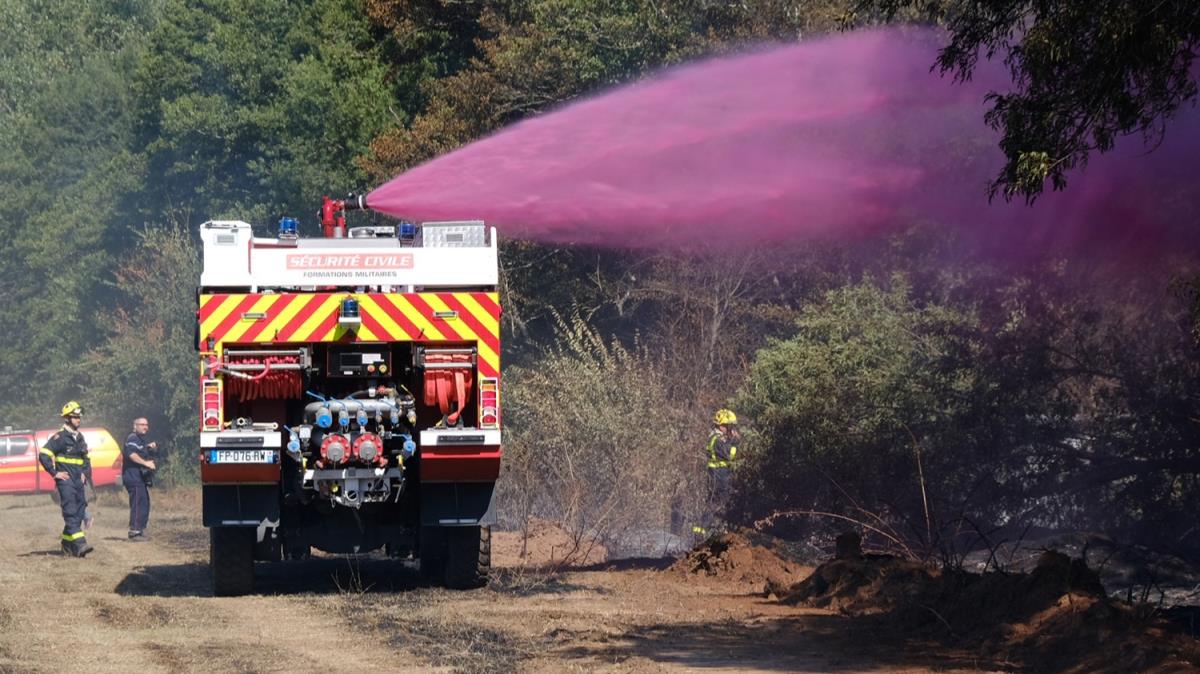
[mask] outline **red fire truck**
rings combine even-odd
[[[257,237],[245,221],[212,221],[202,224],[203,268],[198,295],[198,346],[200,358],[200,471],[203,487],[203,524],[210,529],[213,592],[219,596],[252,592],[255,562],[307,558],[313,549],[350,555],[382,550],[394,557],[416,559],[423,574],[456,589],[484,585],[490,565],[491,500],[501,458],[498,268],[496,233],[479,221],[408,223],[346,227],[345,211],[367,207],[360,198],[324,201],[321,237],[300,237],[295,219],[283,218],[274,236]]]

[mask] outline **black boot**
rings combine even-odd
[[[64,552],[72,557],[83,558],[95,548],[86,542],[86,538],[82,538],[71,541],[63,541]]]

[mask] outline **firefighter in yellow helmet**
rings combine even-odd
[[[59,497],[64,524],[62,536],[62,548],[64,553],[76,557],[84,557],[94,549],[87,541],[82,526],[86,513],[85,482],[92,481],[91,466],[85,439],[80,431],[83,409],[76,401],[70,401],[62,407],[61,412],[64,424],[61,430],[54,434],[40,450],[39,457],[40,465],[54,478]]]
[[[709,534],[716,524],[727,506],[732,490],[731,470],[737,454],[737,443],[740,438],[736,414],[730,410],[722,408],[715,413],[713,419],[713,427],[706,445],[708,485],[708,497],[701,525],[693,528],[694,533],[705,535]]]

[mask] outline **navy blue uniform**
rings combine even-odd
[[[64,471],[69,477],[56,480],[56,486],[59,496],[64,525],[62,537],[64,551],[77,556],[83,556],[91,549],[87,542],[82,526],[86,510],[84,483],[92,481],[91,466],[85,439],[81,433],[66,426],[51,437],[39,453],[39,460],[42,467],[52,476]]]
[[[150,460],[150,454],[143,435],[136,433],[130,433],[123,447],[123,461],[122,482],[129,494],[130,504],[129,531],[132,537],[144,531],[148,523],[150,504],[149,490],[143,472],[146,468],[130,459],[131,455],[136,455],[144,461]]]

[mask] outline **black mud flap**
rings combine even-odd
[[[203,507],[203,526],[208,527],[257,526],[265,520],[278,523],[280,516],[280,491],[277,485],[206,485],[202,487]]]
[[[420,524],[424,526],[472,526],[489,525],[495,522],[495,514],[493,508],[494,483],[436,483],[420,485],[421,506],[420,511]]]

